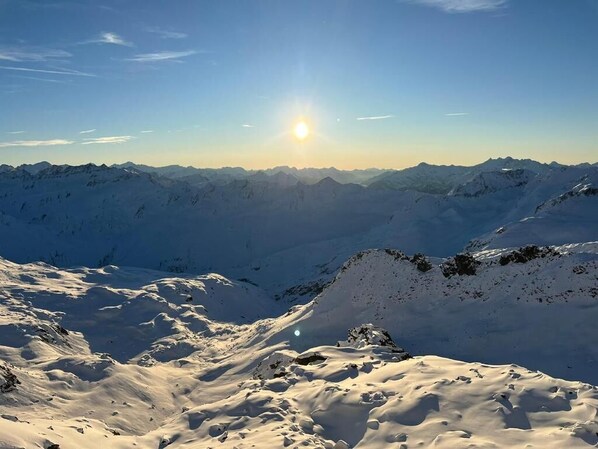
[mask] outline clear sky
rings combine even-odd
[[[491,157],[506,156],[572,163],[598,160],[598,0],[174,0],[0,0],[0,163],[17,164],[47,160],[54,163],[112,163],[130,160],[153,165],[179,164],[203,167],[236,166],[263,168],[277,165],[402,168],[419,162],[473,164]],[[292,129],[302,117],[312,132],[302,143],[293,137]]]

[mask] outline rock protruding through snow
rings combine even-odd
[[[8,366],[9,365],[3,364],[5,365],[0,365],[0,393],[7,393],[12,391],[16,389],[20,382],[17,377]]]
[[[385,347],[394,352],[403,354],[404,359],[412,357],[405,351],[397,346],[388,332],[384,329],[369,323],[367,324],[363,324],[349,330],[347,340],[345,341],[339,341],[337,344],[338,347],[345,347],[349,346],[359,349],[369,346],[378,346]]]
[[[559,254],[557,251],[549,247],[539,247],[535,245],[528,245],[501,256],[499,260],[500,265],[506,265],[510,263],[525,263],[538,258],[542,258],[552,256],[558,256]]]
[[[476,274],[477,267],[480,263],[469,253],[463,253],[455,255],[440,266],[445,277],[450,277],[455,275],[464,276],[462,275],[472,276]]]

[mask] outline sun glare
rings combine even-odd
[[[309,126],[307,124],[304,120],[301,120],[296,123],[293,131],[295,136],[299,141],[303,141],[304,140],[309,136],[310,132]]]

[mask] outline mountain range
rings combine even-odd
[[[297,293],[324,284],[346,259],[359,251],[371,248],[399,248],[408,253],[421,252],[442,258],[465,249],[504,248],[528,244],[557,245],[598,240],[596,197],[598,169],[595,165],[567,166],[507,158],[491,160],[473,167],[419,165],[405,170],[378,174],[373,170],[343,172],[335,169],[276,169],[254,172],[233,168],[200,170],[189,167],[154,168],[130,164],[122,166],[56,166],[43,163],[13,168],[4,165],[0,173],[0,254],[17,262],[43,261],[62,267],[77,265],[96,267],[112,264],[181,272],[202,273],[212,271],[257,284],[273,295],[295,299]],[[374,176],[360,183],[342,183],[332,178],[357,179],[367,173]],[[197,183],[196,175],[211,179]]]
[[[44,162],[16,167],[0,165],[0,449],[109,447],[117,449],[274,448],[365,449],[431,447],[450,449],[491,448],[582,448],[598,446],[598,352],[596,327],[598,308],[598,165],[568,166],[507,158],[490,160],[473,167],[420,165],[399,171],[277,168],[257,171],[234,168],[152,167],[133,164],[67,166]]]

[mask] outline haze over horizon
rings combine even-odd
[[[501,156],[574,164],[594,161],[597,152],[598,94],[598,1],[429,0],[381,1],[373,8],[367,2],[323,1],[308,0],[291,4],[272,1],[180,2],[176,5],[129,0],[123,2],[0,0],[0,162],[14,165],[49,160],[56,164],[113,163],[127,161],[156,166],[175,164],[202,167],[242,166],[251,169],[279,166],[357,168],[377,167],[402,168],[426,163],[470,165]],[[310,136],[298,140],[292,130],[301,119],[309,125]]]
[[[201,166],[189,164],[171,164],[157,165],[145,164],[129,160],[122,160],[109,163],[96,163],[92,161],[80,164],[57,163],[46,160],[20,164],[15,166],[24,165],[32,165],[46,163],[57,166],[60,165],[70,165],[75,166],[88,164],[114,166],[121,166],[129,164],[138,165],[145,165],[152,168],[183,167],[189,167],[197,169],[219,170],[230,168],[240,168],[249,172],[253,171],[272,170],[279,168],[286,168],[300,170],[318,170],[335,169],[341,171],[375,170],[384,171],[403,170],[407,168],[412,168],[423,164],[441,167],[452,167],[456,166],[469,167],[474,167],[493,160],[506,160],[510,159],[522,161],[531,159],[519,159],[508,156],[504,156],[476,161],[470,164],[433,164],[427,161],[420,161],[412,165],[401,167],[393,167],[371,166],[355,168],[340,168],[334,165],[326,166],[310,166],[280,165],[257,167],[252,168],[239,165],[207,166]],[[559,161],[534,161],[544,164],[575,165],[582,165],[587,164],[594,165],[598,164],[598,162],[590,160],[582,162],[578,164],[566,164]]]

